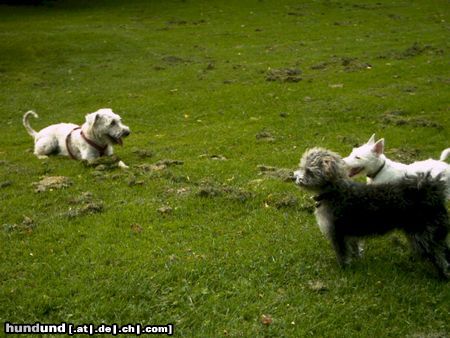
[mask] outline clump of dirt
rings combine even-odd
[[[0,183],[0,188],[4,188],[8,187],[12,185],[12,181],[8,180],[1,182]]]
[[[341,64],[346,72],[352,72],[361,70],[366,69],[371,69],[372,67],[369,63],[361,62],[358,58],[350,57],[344,57],[342,58],[341,59]]]
[[[252,193],[243,189],[230,186],[222,185],[212,182],[204,182],[200,184],[198,190],[197,195],[201,197],[207,198],[220,197],[226,197],[226,198],[244,203],[249,199],[253,197]]]
[[[175,165],[183,165],[184,163],[183,161],[179,160],[165,159],[159,160],[161,161],[156,162],[156,165],[165,165],[167,167]]]
[[[295,180],[294,176],[294,172],[290,169],[284,168],[279,168],[271,166],[262,165],[258,165],[257,167],[260,172],[259,174],[264,176],[266,177],[278,179],[283,181],[284,182],[290,182]]]
[[[136,223],[132,223],[134,224],[131,224],[130,228],[132,233],[136,233],[138,234],[142,233],[143,229],[143,228],[140,224]]]
[[[267,206],[272,206],[278,209],[285,208],[296,208],[299,204],[298,198],[294,195],[290,194],[286,194],[282,193],[284,194],[270,194],[264,201]]]
[[[322,281],[318,280],[314,281],[309,281],[308,284],[308,288],[313,291],[318,292],[323,292],[328,291],[328,287]]]
[[[75,205],[69,209],[64,215],[69,218],[73,218],[82,216],[90,214],[99,213],[104,210],[104,203],[100,200],[95,200],[93,194],[90,192],[84,192],[79,196],[75,197],[69,200],[69,204]]]
[[[40,193],[40,192],[51,191],[59,189],[66,188],[73,184],[73,182],[70,178],[62,176],[46,176],[41,179],[41,181],[32,183],[33,186],[35,186],[35,192]]]
[[[96,169],[94,170],[100,171],[111,170],[115,169],[119,167],[120,158],[119,158],[115,155],[111,155],[113,156],[104,156],[100,157],[87,161],[83,161],[84,165],[87,167],[92,167]]]
[[[389,153],[393,155],[391,156],[394,158],[398,161],[404,163],[411,163],[418,160],[418,158],[420,158],[421,153],[419,149],[415,148],[404,148],[400,147],[402,148],[392,148],[388,149]]]
[[[313,70],[323,70],[335,66],[342,66],[344,71],[349,72],[354,72],[372,68],[372,65],[366,62],[361,61],[356,57],[340,57],[334,56],[328,61],[324,61],[309,67]]]
[[[266,130],[262,130],[256,134],[256,139],[262,141],[270,142],[274,142],[276,140],[273,134],[270,132]]]
[[[87,191],[88,192],[82,192],[79,196],[71,198],[69,201],[70,204],[81,204],[91,202],[93,198],[93,194],[91,192]]]
[[[184,59],[180,57],[169,55],[171,56],[165,56],[161,59],[165,62],[171,65],[174,65],[182,63],[188,63],[192,61],[185,59]]]
[[[134,175],[130,175],[132,176],[129,176],[127,182],[129,187],[137,186],[141,186],[145,184],[146,183],[142,180],[136,179],[138,178]]]
[[[157,212],[161,214],[162,215],[167,215],[172,213],[173,212],[173,208],[167,205],[166,205],[164,206],[163,206],[157,209]]]
[[[220,154],[213,154],[211,155],[207,154],[203,154],[198,157],[200,158],[205,158],[218,161],[226,161],[227,159],[226,157]]]
[[[440,48],[435,47],[431,45],[423,44],[416,42],[414,44],[401,51],[389,51],[382,54],[378,56],[379,59],[383,59],[392,58],[400,60],[411,58],[427,53],[428,54],[440,55],[444,54],[444,50]]]
[[[155,172],[162,171],[166,169],[171,166],[178,165],[183,165],[184,163],[185,162],[178,160],[164,159],[162,160],[155,162],[157,163],[151,164],[145,163],[137,166],[137,168],[145,172]]]
[[[17,224],[3,224],[3,229],[4,231],[9,233],[16,232],[29,235],[33,233],[33,232],[36,227],[36,225],[35,221],[30,218],[31,217],[24,216],[23,220],[21,223]]]
[[[400,59],[409,58],[420,55],[428,51],[434,51],[437,49],[430,45],[421,45],[420,43],[416,42],[414,44],[398,54],[396,57]]]
[[[322,70],[328,68],[328,66],[331,64],[328,62],[321,62],[317,64],[311,66],[310,68],[314,70]]]
[[[425,118],[419,117],[413,117],[405,116],[405,113],[401,111],[394,111],[392,112],[388,111],[383,114],[381,120],[383,124],[387,125],[402,126],[423,127],[434,128],[438,130],[443,130],[444,128],[442,125],[434,121]]]
[[[154,154],[151,150],[143,149],[137,149],[133,150],[133,153],[137,155],[138,157],[142,159],[146,158],[150,158],[154,156]]]
[[[73,218],[82,216],[90,214],[99,213],[103,211],[104,207],[102,203],[96,202],[92,202],[85,204],[80,207],[74,208],[69,208],[69,211],[64,215],[69,218]]]
[[[293,83],[298,82],[302,80],[301,73],[302,73],[300,69],[296,68],[284,68],[282,69],[269,69],[266,74],[266,81],[287,82],[291,82]]]

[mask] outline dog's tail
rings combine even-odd
[[[30,125],[28,119],[30,115],[32,115],[36,118],[38,118],[38,115],[33,111],[29,111],[25,113],[23,117],[23,124],[29,135],[35,138],[35,137],[37,133]]]
[[[446,159],[450,154],[450,148],[446,148],[448,149],[443,150],[440,156],[440,161],[445,161]]]

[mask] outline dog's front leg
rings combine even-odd
[[[344,237],[334,232],[331,236],[331,242],[333,246],[336,255],[337,261],[340,267],[343,268],[349,263],[347,255],[347,244]]]

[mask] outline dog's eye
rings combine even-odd
[[[356,156],[355,155],[355,159],[360,160],[361,158],[362,157]]]
[[[114,119],[113,121],[111,121],[110,125],[113,126],[117,123],[116,122]]]

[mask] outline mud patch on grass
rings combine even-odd
[[[4,188],[8,187],[12,185],[12,181],[8,180],[5,181],[1,182],[0,183],[0,189],[3,188]]]
[[[294,195],[292,194],[288,194],[282,193],[280,194],[272,194],[268,195],[264,201],[265,205],[274,207],[278,209],[285,208],[296,208],[299,206],[299,202],[298,198]]]
[[[325,70],[332,67],[337,67],[338,70],[342,67],[343,71],[348,72],[354,72],[358,71],[371,69],[373,67],[370,63],[362,61],[358,58],[349,56],[341,57],[334,56],[329,60],[320,62],[311,66],[310,69],[315,70]]]
[[[34,229],[36,228],[36,224],[34,220],[33,221],[30,217],[24,216],[23,220],[21,223],[17,224],[3,224],[3,231],[7,233],[18,233],[25,234],[29,235],[33,233]]]
[[[71,218],[79,217],[84,216],[90,214],[99,213],[103,211],[104,209],[103,203],[99,202],[90,202],[88,203],[83,205],[79,207],[73,208],[69,208],[69,209],[65,214],[66,217]]]
[[[216,161],[226,161],[227,159],[226,157],[220,154],[213,154],[211,155],[207,154],[203,154],[199,155],[199,158],[204,158]]]
[[[174,65],[183,64],[187,64],[192,62],[191,60],[182,58],[177,56],[169,55],[170,56],[166,56],[162,57],[162,62],[163,60],[166,64],[174,66]]]
[[[225,197],[230,200],[238,201],[243,203],[253,197],[253,193],[244,189],[236,187],[224,185],[221,185],[215,182],[206,181],[201,183],[198,188],[197,196],[205,198]]]
[[[408,164],[416,161],[421,157],[421,153],[419,149],[413,148],[389,148],[388,151],[396,161],[397,161]]]
[[[325,283],[319,280],[314,280],[316,281],[309,281],[308,284],[308,288],[311,290],[319,293],[323,292],[328,291],[328,288]]]
[[[167,215],[172,214],[173,210],[173,208],[167,205],[165,205],[157,209],[157,212],[162,215]]]
[[[116,155],[111,155],[113,156],[105,156],[93,159],[89,161],[83,161],[84,165],[87,167],[91,167],[98,171],[112,170],[118,168],[119,168],[119,164],[120,160]]]
[[[362,70],[367,69],[371,69],[372,65],[368,63],[360,61],[358,58],[350,57],[343,57],[341,60],[341,64],[346,72],[353,72]]]
[[[273,142],[276,140],[275,136],[270,132],[266,130],[263,130],[259,132],[255,136],[258,141]]]
[[[31,184],[35,187],[35,192],[38,193],[48,191],[58,190],[59,189],[66,188],[73,184],[73,182],[70,178],[62,176],[47,176],[42,178],[39,182],[35,182]]]
[[[99,213],[104,211],[104,205],[103,201],[94,198],[93,194],[90,192],[84,192],[78,196],[70,199],[68,203],[73,205],[69,209],[64,215],[65,217],[72,218],[83,216],[85,215]]]
[[[278,179],[284,182],[291,182],[295,180],[293,170],[285,168],[279,168],[271,166],[262,165],[258,165],[257,168],[259,171],[259,175],[260,175],[271,178]]]
[[[442,55],[446,52],[442,49],[428,44],[423,44],[416,42],[415,43],[403,50],[397,51],[390,51],[385,53],[378,56],[379,59],[393,58],[394,59],[401,60],[411,58],[425,54],[432,55]]]
[[[144,172],[155,172],[162,171],[166,169],[171,166],[178,165],[182,165],[185,163],[182,161],[178,160],[166,159],[162,159],[152,164],[144,163],[137,166],[137,168]]]
[[[269,69],[266,74],[266,81],[285,82],[289,82],[294,83],[298,82],[302,80],[301,74],[302,74],[301,70],[297,68],[284,68],[282,69]]]
[[[135,149],[131,151],[141,159],[150,158],[154,156],[154,154],[151,150],[145,149]]]
[[[391,111],[393,112],[388,111],[383,114],[381,118],[382,124],[386,125],[403,126],[416,127],[420,127],[433,128],[438,130],[442,130],[445,128],[441,124],[426,118],[418,117],[410,117],[406,115],[404,111]]]

